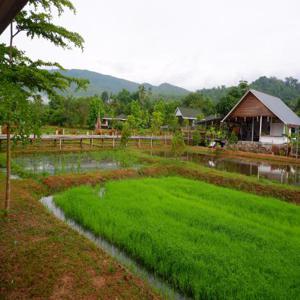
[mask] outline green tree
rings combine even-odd
[[[152,115],[151,124],[151,129],[153,133],[155,133],[159,132],[160,128],[163,124],[163,116],[161,112],[159,111],[154,111]]]
[[[179,156],[182,155],[185,150],[186,147],[182,133],[180,130],[177,130],[174,134],[172,140],[172,146],[171,150],[172,152],[175,156]]]
[[[231,88],[226,96],[221,98],[220,102],[217,104],[216,108],[218,113],[222,115],[226,115],[234,106],[241,98],[246,92],[249,88],[248,83],[245,81],[241,81],[237,87],[233,87]]]
[[[200,132],[199,130],[195,130],[193,133],[193,145],[199,146],[198,145],[200,144],[201,138]]]
[[[89,112],[88,121],[88,125],[90,129],[94,129],[99,114],[102,119],[104,115],[104,105],[102,100],[99,96],[95,96],[91,98],[89,104]]]
[[[101,97],[104,103],[108,103],[109,99],[109,95],[107,91],[103,91],[105,92],[102,92]]]
[[[126,147],[128,143],[129,139],[131,135],[131,129],[129,124],[127,123],[129,122],[125,122],[125,124],[123,126],[121,134],[121,138],[120,143],[122,147]]]
[[[10,205],[11,141],[10,134],[13,128],[14,137],[16,137],[26,140],[30,133],[38,134],[38,128],[40,124],[36,114],[40,110],[36,108],[40,105],[40,94],[45,93],[50,99],[58,97],[58,91],[67,89],[73,82],[79,87],[81,87],[87,82],[76,79],[63,76],[59,71],[49,72],[45,68],[54,67],[62,69],[58,63],[45,62],[41,60],[34,61],[27,57],[24,52],[17,49],[14,44],[14,38],[21,32],[25,33],[29,38],[42,38],[59,47],[66,49],[72,46],[83,48],[83,40],[81,36],[53,23],[53,17],[56,11],[60,17],[66,8],[75,13],[75,9],[72,3],[68,0],[42,0],[40,1],[30,0],[26,10],[21,11],[10,25],[10,40],[9,45],[0,44],[0,104],[1,118],[7,129],[6,185],[5,206],[6,211],[9,211]]]
[[[209,97],[202,94],[198,92],[194,92],[196,93],[191,93],[186,96],[183,100],[183,106],[194,108],[201,109],[203,113],[206,116],[215,113],[215,106],[211,99]]]

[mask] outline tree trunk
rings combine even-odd
[[[10,178],[11,172],[11,152],[10,133],[10,126],[11,125],[7,124],[7,140],[6,159],[6,185],[5,204],[5,208],[6,212],[8,212],[10,208],[11,192]]]

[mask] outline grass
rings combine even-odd
[[[112,181],[105,184],[105,194],[103,198],[98,197],[98,188],[83,186],[71,189],[56,195],[55,202],[64,210],[67,215],[95,233],[104,237],[124,250],[142,264],[173,285],[177,289],[185,294],[197,299],[299,299],[300,289],[300,208],[272,198],[266,198],[197,181],[176,177],[166,177],[157,179],[153,178]]]

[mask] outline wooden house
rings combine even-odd
[[[202,115],[202,111],[199,109],[190,108],[184,107],[177,107],[176,111],[175,112],[175,116],[177,117],[180,124],[180,125],[184,125],[193,126],[195,125],[198,118],[198,116],[200,116]],[[187,124],[184,124],[186,120]]]
[[[221,122],[225,122],[237,133],[239,140],[265,143],[268,144],[283,144],[288,142],[288,135],[290,135],[292,131],[299,130],[300,122],[300,118],[279,98],[251,89],[239,100],[239,101],[224,118]]]

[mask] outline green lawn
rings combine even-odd
[[[196,181],[176,177],[152,178],[106,182],[104,197],[99,197],[99,187],[82,186],[68,190],[55,196],[55,201],[64,211],[71,218],[117,245],[150,270],[158,274],[181,292],[198,299],[300,299],[300,207],[274,199],[261,197]]]

